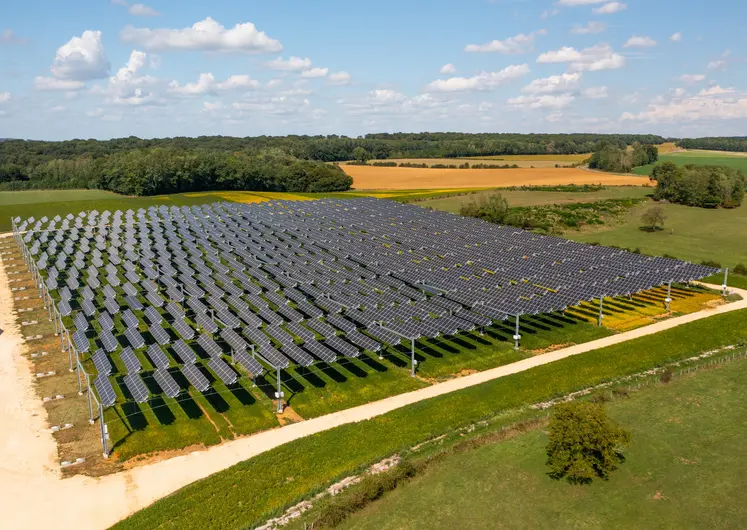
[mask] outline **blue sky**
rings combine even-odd
[[[739,1],[607,0],[409,0],[366,2],[280,0],[258,1],[79,0],[70,2],[32,0],[6,3],[0,9],[0,137],[43,139],[188,136],[205,135],[356,134],[402,131],[527,132],[650,132],[671,136],[744,135],[747,123],[747,35],[743,30],[747,3]]]

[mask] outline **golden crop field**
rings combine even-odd
[[[353,179],[353,187],[358,190],[374,190],[378,189],[401,190],[459,188],[490,188],[535,185],[601,184],[606,185],[646,186],[651,184],[647,177],[641,177],[593,172],[575,168],[519,169],[462,169],[399,168],[385,167],[347,165],[344,169]]]

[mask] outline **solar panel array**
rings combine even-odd
[[[667,258],[654,258],[600,246],[591,246],[453,215],[375,199],[283,201],[254,204],[219,203],[190,207],[152,207],[139,210],[92,212],[35,222],[31,219],[16,223],[62,315],[72,317],[73,341],[80,354],[90,353],[98,374],[93,384],[106,405],[117,401],[109,378],[122,371],[126,393],[139,402],[147,400],[151,392],[141,379],[142,371],[150,372],[163,393],[173,398],[181,391],[171,373],[178,371],[200,392],[211,388],[205,369],[229,386],[236,383],[240,372],[225,361],[230,358],[256,377],[266,370],[359,356],[363,349],[374,352],[403,340],[456,334],[519,315],[558,311],[601,296],[627,295],[669,282],[688,282],[713,274],[715,269]]]

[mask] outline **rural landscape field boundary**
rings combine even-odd
[[[48,429],[42,426],[43,418],[36,410],[35,422],[17,421],[17,416],[8,417],[4,421],[14,421],[13,429],[1,429],[8,466],[3,470],[2,495],[9,502],[5,520],[13,528],[29,527],[28,506],[36,507],[33,527],[52,525],[61,528],[60,521],[66,521],[76,528],[100,528],[111,524],[188,484],[280,445],[339,426],[372,418],[414,403],[476,385],[589,351],[649,335],[712,316],[747,308],[747,291],[734,290],[743,297],[740,301],[659,322],[646,327],[563,349],[382,400],[243,438],[214,447],[96,479],[79,476],[61,481],[59,468],[48,463],[54,451],[54,442]],[[7,402],[25,403],[30,400],[24,390],[30,387],[31,375],[26,361],[21,355],[14,315],[4,310],[0,326],[9,331],[1,336],[2,352],[0,375],[3,387],[16,394],[7,396]],[[7,282],[1,282],[2,299],[10,300],[11,294]],[[4,267],[0,263],[0,279],[5,277]],[[36,444],[23,443],[33,438],[38,439]]]

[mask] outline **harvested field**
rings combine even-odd
[[[468,170],[419,168],[400,168],[347,165],[344,170],[354,178],[353,188],[358,189],[421,189],[506,187],[528,185],[539,185],[592,184],[638,186],[649,185],[649,179],[633,176],[619,175],[568,168],[560,169],[472,169]]]

